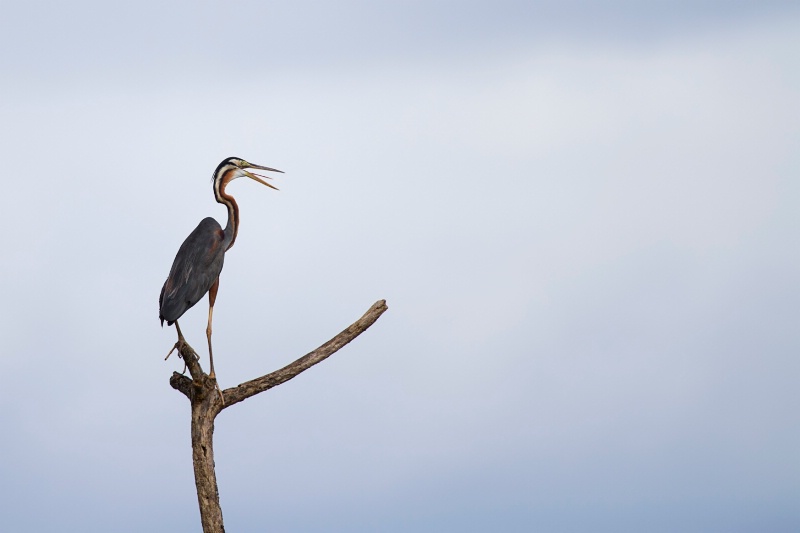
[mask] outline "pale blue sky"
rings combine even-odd
[[[541,2],[227,3],[130,4],[25,2],[0,7],[0,143],[8,186],[0,219],[8,233],[0,264],[0,359],[5,386],[0,387],[0,518],[9,532],[199,531],[191,467],[188,402],[167,385],[177,360],[162,361],[176,334],[158,325],[157,296],[180,243],[204,216],[226,216],[213,199],[209,175],[230,154],[284,170],[277,193],[241,179],[229,188],[243,210],[239,239],[226,258],[215,314],[215,365],[223,388],[276,369],[325,341],[383,297],[390,309],[371,330],[332,358],[289,383],[224,412],[217,421],[216,460],[226,529],[237,532],[422,531],[762,532],[800,530],[800,418],[797,413],[800,198],[800,11],[781,2]],[[204,355],[205,301],[181,319],[186,338]]]

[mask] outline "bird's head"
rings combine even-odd
[[[273,189],[278,190],[277,188],[263,180],[271,178],[267,176],[256,174],[247,169],[256,169],[282,173],[282,171],[269,167],[253,164],[237,157],[229,157],[220,163],[214,173],[213,178],[215,189],[223,188],[231,181],[237,178],[245,176]]]

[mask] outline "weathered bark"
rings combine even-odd
[[[191,401],[191,436],[195,479],[202,524],[204,533],[224,533],[224,528],[215,471],[213,448],[214,419],[224,409],[285,382],[330,356],[370,327],[387,309],[386,300],[379,300],[361,318],[323,345],[279,370],[222,391],[217,388],[216,381],[209,378],[201,368],[196,352],[185,342],[176,346],[191,374],[191,378],[175,372],[170,379],[171,386],[185,395]]]
[[[223,522],[215,471],[215,466],[213,452],[213,443],[214,421],[213,408],[208,401],[193,403],[192,408],[191,435],[194,472],[195,476],[198,500],[201,513],[201,521],[204,532],[224,532]],[[215,391],[207,393],[212,397]]]

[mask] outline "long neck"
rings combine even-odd
[[[237,203],[233,197],[226,193],[225,188],[229,180],[226,180],[224,177],[215,183],[215,195],[217,202],[226,206],[228,213],[228,218],[224,233],[224,239],[223,243],[226,251],[232,247],[235,241],[238,232],[239,218],[239,211]]]

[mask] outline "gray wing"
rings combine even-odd
[[[223,239],[225,235],[218,222],[210,217],[202,220],[182,244],[175,258],[169,275],[162,289],[159,301],[160,319],[170,325],[203,297],[218,278],[222,270],[224,259]]]

